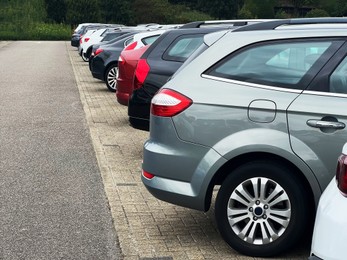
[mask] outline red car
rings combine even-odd
[[[128,101],[132,92],[133,88],[134,75],[135,71],[138,61],[142,55],[148,48],[150,44],[145,46],[138,49],[133,49],[137,46],[131,46],[137,44],[135,43],[131,44],[122,51],[119,58],[118,63],[119,72],[117,80],[117,89],[116,94],[117,100],[120,104],[128,106]]]

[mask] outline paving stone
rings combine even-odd
[[[82,61],[75,48],[66,41],[66,45],[74,71],[80,95],[101,173],[104,183],[105,191],[109,201],[110,209],[114,222],[114,227],[117,233],[124,260],[167,260],[176,259],[180,260],[195,259],[257,259],[240,255],[228,246],[222,239],[217,231],[214,216],[214,204],[209,211],[205,213],[177,206],[158,200],[151,195],[142,184],[141,179],[142,147],[149,135],[148,132],[134,129],[128,124],[127,107],[117,103],[115,93],[109,92],[104,83],[93,78],[88,67],[88,63]],[[274,259],[307,259],[308,253],[306,249],[289,253],[287,257]],[[214,190],[214,199],[219,187]]]

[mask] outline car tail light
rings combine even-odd
[[[147,62],[146,59],[140,59],[137,64],[136,71],[135,69],[134,85],[134,89],[136,89],[141,88],[150,70],[150,67]]]
[[[83,41],[87,42],[91,39],[88,37],[87,37],[83,39],[85,40]]]
[[[82,39],[81,37],[79,41],[80,43],[81,45],[82,43]]]
[[[95,56],[101,53],[102,51],[103,53],[103,49],[99,48],[95,51]]]
[[[134,48],[137,46],[137,42],[136,41],[132,43],[124,48],[125,51],[136,49]]]
[[[336,174],[336,179],[338,188],[343,195],[347,197],[347,156],[343,154],[338,158],[338,160]]]
[[[142,169],[142,173],[145,178],[150,179],[154,178],[156,176],[152,174],[143,170]]]
[[[167,89],[162,89],[154,96],[151,102],[151,112],[153,115],[165,117],[171,117],[176,115],[180,113],[186,109],[192,104],[192,100],[189,98],[175,91]]]

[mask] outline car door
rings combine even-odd
[[[329,60],[305,91],[294,100],[287,110],[290,140],[293,151],[312,169],[323,190],[329,182],[335,173],[336,165],[336,159],[339,155],[343,145],[347,139],[347,110],[344,108],[347,103],[347,71],[346,44],[341,45],[343,41],[336,41],[336,47],[340,45],[339,50],[332,55],[334,50],[321,56],[327,60]],[[315,64],[323,61],[317,59]]]

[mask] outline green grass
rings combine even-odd
[[[23,24],[19,25],[6,23],[0,25],[0,40],[69,40],[71,37],[71,29],[69,25],[53,24],[39,23]]]

